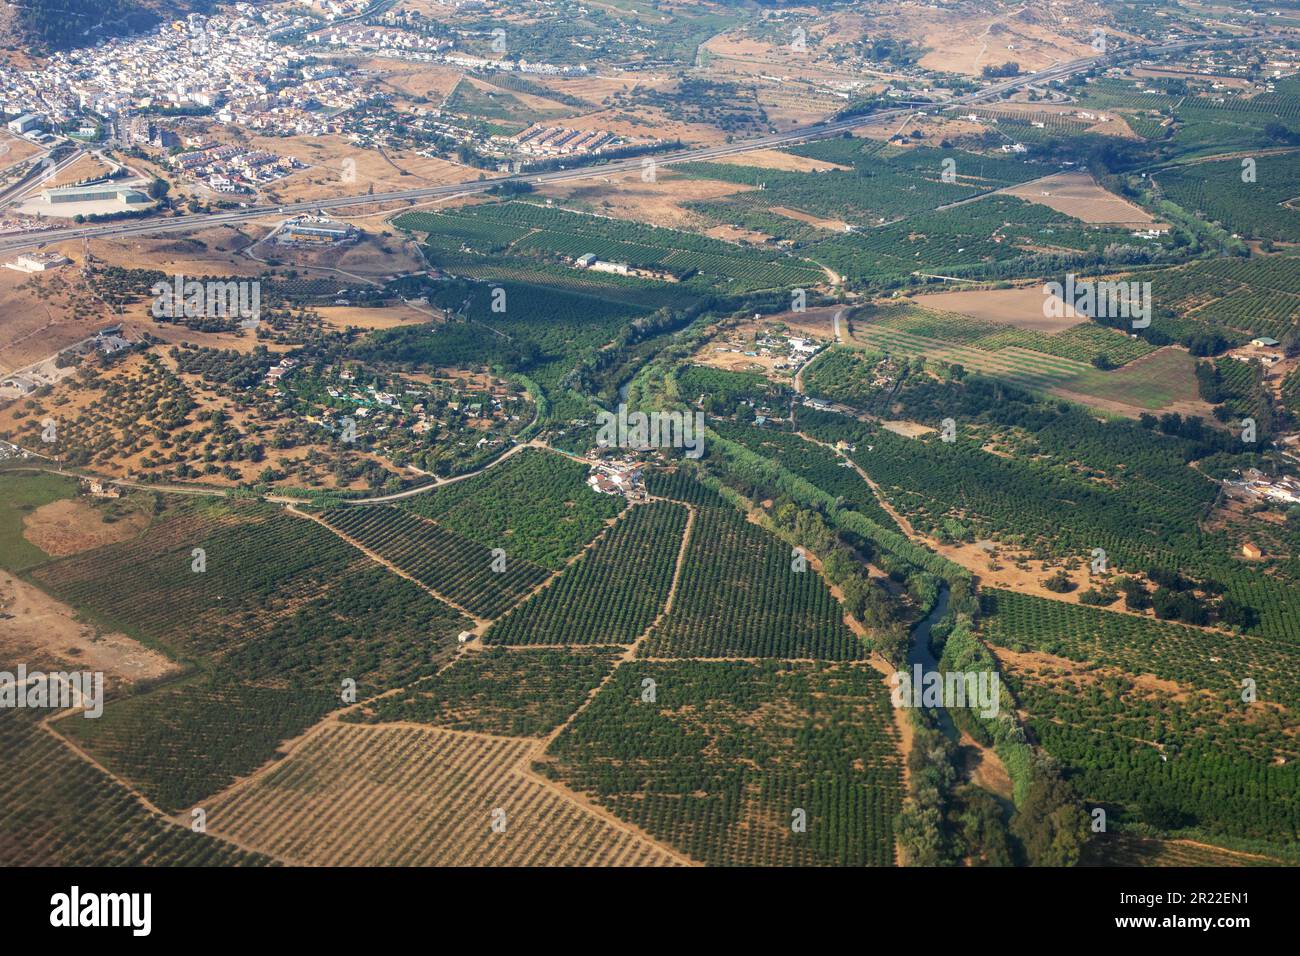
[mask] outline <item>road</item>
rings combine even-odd
[[[514,175],[478,181],[416,188],[372,195],[351,195],[307,202],[255,206],[249,208],[76,227],[0,239],[0,256],[69,240],[163,234],[242,223],[276,215],[293,215],[383,203],[459,197],[480,193],[507,182],[521,181],[537,185],[588,179],[641,168],[644,156],[576,169]],[[698,162],[831,137],[856,129],[888,122],[916,112],[910,106],[844,119],[819,123],[723,145],[683,150],[654,156],[656,165]],[[1110,65],[1123,59],[1224,43],[1249,42],[1263,35],[1253,35],[1218,41],[1201,41],[1139,47],[1064,62],[1038,72],[1008,79],[935,106],[939,109],[970,106],[1029,85],[1060,79],[1099,65]]]

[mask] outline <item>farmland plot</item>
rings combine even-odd
[[[214,802],[208,814],[209,829],[302,865],[482,866],[671,865],[674,857],[628,829],[619,829],[568,796],[523,773],[533,741],[409,727],[327,726],[272,770],[248,785],[234,788]]]
[[[655,502],[630,508],[613,528],[586,553],[544,588],[495,624],[483,637],[487,644],[624,644],[633,642],[655,619],[667,601],[686,524],[686,509],[675,503]]]

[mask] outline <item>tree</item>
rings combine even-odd
[[[1010,826],[1011,833],[1019,840],[1029,865],[1055,867],[1075,865],[1086,842],[1088,830],[1087,818],[1072,788],[1055,771],[1040,768]]]
[[[1067,593],[1073,590],[1075,585],[1067,572],[1063,569],[1059,569],[1056,573],[1044,581],[1044,585],[1047,589],[1056,593]]]

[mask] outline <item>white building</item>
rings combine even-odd
[[[25,114],[7,123],[8,130],[20,135],[24,134],[41,126],[41,118],[34,114]]]
[[[17,271],[30,273],[48,271],[70,263],[70,259],[58,253],[30,253],[17,256],[14,261],[5,263],[5,267]]]

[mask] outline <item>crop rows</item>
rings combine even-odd
[[[483,637],[486,644],[630,644],[652,623],[667,601],[688,513],[682,506],[663,501],[630,508],[602,539],[538,593],[494,624]]]
[[[1124,822],[1141,822],[1165,831],[1194,827],[1234,836],[1293,843],[1300,831],[1300,776],[1296,769],[1296,689],[1300,675],[1300,650],[1255,638],[1230,636],[999,590],[985,592],[986,616],[980,625],[987,641],[1010,650],[1044,652],[1062,660],[1048,664],[1012,657],[1005,669],[1013,695],[1028,716],[1028,726],[1047,750],[1069,767],[1083,796],[1117,810]],[[1241,699],[1245,679],[1251,680],[1259,698],[1254,704]]]
[[[901,798],[901,768],[888,698],[878,674],[871,667],[848,665],[682,661],[626,664],[552,745],[539,769],[575,789],[583,791],[622,817],[695,858],[711,865],[890,865],[893,861],[893,823]],[[806,830],[796,830],[797,810],[806,820]],[[646,699],[647,680],[654,686],[654,698]]]
[[[617,829],[562,794],[522,774],[520,769],[532,742],[427,729],[339,725],[314,735],[278,766],[249,786],[234,789],[215,803],[208,815],[209,828],[301,865],[486,866],[664,865],[673,862],[667,854],[631,833]],[[504,820],[504,829],[493,830],[494,811],[502,811],[494,819]]]
[[[1289,709],[1300,705],[1300,648],[1261,638],[1222,634],[1184,625],[1061,602],[999,589],[988,589],[983,593],[986,615],[981,625],[987,641],[1016,650],[1038,650],[1075,660],[1111,665],[1131,674],[1147,673],[1209,692],[1221,700],[1239,700],[1243,677],[1254,680],[1260,700]]]
[[[889,314],[872,324],[921,337],[958,345],[968,345],[987,351],[995,351],[1012,346],[1078,361],[1087,361],[1103,353],[1118,365],[1152,352],[1155,348],[1141,339],[1131,339],[1110,329],[1086,321],[1058,333],[1049,333],[990,322],[983,322],[960,315],[909,309],[898,314]]]
[[[271,758],[281,741],[299,734],[339,703],[339,689],[309,691],[196,681],[170,685],[145,694],[109,702],[98,720],[65,719],[57,726],[110,770],[134,784],[159,807],[174,813],[216,792]]]
[[[549,648],[509,649],[500,647],[462,656],[436,676],[418,682],[395,695],[388,695],[370,702],[360,714],[344,714],[344,719],[374,723],[397,722],[423,723],[448,729],[519,737],[545,735],[574,713],[592,690],[609,673],[619,652],[608,648],[559,649]]]
[[[597,494],[586,484],[588,466],[558,454],[534,449],[528,449],[482,474],[403,502],[402,509],[433,520],[443,527],[489,548],[502,547],[511,561],[524,560],[555,571],[590,542],[609,520],[626,506],[622,497]]]
[[[801,572],[794,570],[790,546],[745,520],[744,516],[728,507],[701,509],[696,518],[671,612],[652,630],[641,650],[644,657],[774,657],[846,660],[865,657],[866,650],[845,625],[843,610],[812,567]]]
[[[273,611],[276,598],[336,578],[359,559],[357,552],[325,529],[263,508],[240,508],[233,511],[218,509],[205,513],[185,512],[155,523],[141,538],[54,562],[33,571],[34,579],[61,599],[131,633],[165,644],[177,656],[185,656],[201,645],[210,652],[238,641],[242,635],[228,625],[249,626],[252,618]],[[203,571],[194,570],[200,557]]]
[[[268,857],[238,849],[225,842],[168,821],[143,806],[134,794],[73,752],[24,712],[6,711],[0,714],[0,864],[7,866],[230,866],[270,864]],[[77,716],[70,720],[94,724]]]
[[[1202,163],[1166,171],[1158,175],[1159,184],[1170,199],[1187,209],[1219,222],[1228,230],[1239,234],[1292,242],[1300,240],[1300,213],[1284,204],[1300,195],[1300,175],[1293,156],[1258,157],[1255,182],[1242,183],[1242,163],[1238,160]]]
[[[546,570],[524,560],[507,558],[504,572],[493,571],[494,557],[491,550],[445,529],[431,521],[390,506],[339,507],[321,515],[330,526],[378,555],[429,588],[482,617],[493,617],[503,612],[548,576]]]

